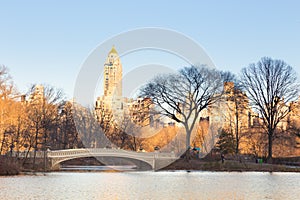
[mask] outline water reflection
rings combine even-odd
[[[26,197],[28,199],[95,199],[298,199],[300,192],[298,189],[300,186],[300,174],[294,173],[259,173],[255,172],[243,173],[207,172],[194,172],[188,173],[183,170],[178,172],[143,172],[103,173],[99,172],[93,173],[77,173],[67,172],[59,173],[39,174],[35,176],[26,176],[4,177],[0,177],[0,187],[1,199],[21,199]]]
[[[138,168],[137,167],[136,165],[113,165],[95,166],[90,166],[72,165],[65,165],[60,168],[61,171],[106,171],[104,172],[113,170],[116,171],[134,171]]]

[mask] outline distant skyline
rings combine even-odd
[[[218,69],[231,71],[238,74],[241,69],[265,56],[283,60],[292,66],[300,76],[300,15],[299,11],[300,2],[296,1],[227,1],[192,1],[176,3],[169,3],[155,0],[147,2],[136,1],[112,2],[83,1],[79,2],[69,1],[13,1],[0,1],[0,25],[1,29],[0,36],[0,64],[7,66],[20,92],[24,92],[33,83],[46,83],[64,90],[68,98],[72,98],[74,85],[82,63],[97,46],[109,38],[122,32],[144,27],[160,27],[174,30],[186,35],[201,45],[214,62]],[[148,51],[134,53],[121,58],[124,73],[138,65],[152,62],[157,63],[163,63],[180,67],[186,63],[166,55]],[[119,44],[115,44],[117,51]]]

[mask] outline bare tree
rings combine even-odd
[[[57,120],[58,114],[63,102],[64,98],[63,92],[59,89],[55,88],[51,86],[36,85],[32,85],[29,91],[29,100],[27,108],[28,118],[29,122],[28,122],[31,131],[34,136],[34,147],[33,169],[35,166],[36,154],[38,150],[45,150],[48,145],[54,142],[53,139],[57,132]]]
[[[95,114],[95,108],[88,108],[81,105],[75,102],[73,103],[74,109],[74,114],[73,116],[76,127],[76,131],[78,132],[78,137],[83,146],[87,148],[99,148],[110,147],[111,143],[105,133],[104,130],[101,125]],[[109,129],[105,130],[109,132]]]
[[[113,136],[109,139],[115,144],[122,149],[131,147],[135,146],[133,145],[131,145],[131,137],[129,136],[135,135],[135,129],[136,125],[132,122],[131,117],[127,114],[124,113],[122,117],[114,125],[113,133],[111,135]],[[136,150],[133,148],[132,148],[132,149]]]
[[[79,141],[78,140],[78,133],[76,129],[73,117],[73,107],[71,101],[66,101],[68,102],[64,102],[64,104],[59,114],[58,120],[59,126],[59,130],[57,142],[54,144],[56,145],[58,149],[71,149],[77,147]]]
[[[229,71],[221,71],[220,74],[222,79],[224,83],[227,82],[233,82],[236,89],[241,89],[240,82],[237,77],[236,74],[233,73]]]
[[[277,60],[265,57],[255,64],[250,64],[249,67],[242,69],[241,78],[241,83],[249,98],[251,102],[254,109],[258,111],[263,120],[263,124],[265,129],[268,136],[268,160],[272,161],[272,144],[274,137],[274,133],[278,124],[287,116],[291,109],[287,105],[298,96],[300,86],[297,82],[296,74],[292,68],[282,60]]]
[[[200,112],[207,108],[212,104],[219,100],[221,96],[222,86],[222,80],[219,73],[213,69],[209,69],[203,66],[199,67],[192,66],[190,67],[186,67],[178,72],[180,73],[158,76],[151,81],[144,87],[141,90],[141,96],[149,97],[158,109],[158,113],[167,117],[183,125],[185,129],[186,139],[186,150],[190,147],[191,134],[197,122],[199,122]]]
[[[6,151],[8,146],[13,145],[8,143],[12,143],[10,137],[9,136],[13,134],[12,130],[12,125],[14,124],[15,120],[12,115],[12,112],[16,113],[16,111],[12,108],[14,108],[15,102],[13,99],[16,94],[17,94],[12,80],[9,74],[9,70],[6,66],[0,65],[0,146],[0,154]],[[9,138],[10,142],[7,142]]]
[[[3,100],[7,99],[13,95],[17,94],[16,93],[15,87],[11,77],[9,73],[9,71],[7,67],[3,65],[0,65],[0,99],[4,99]]]

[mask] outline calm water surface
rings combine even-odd
[[[207,172],[190,172],[181,171],[177,172],[134,172],[112,173],[99,172],[91,173],[82,173],[64,172],[41,174],[29,176],[0,177],[0,200],[21,199],[73,199],[141,199],[240,199],[300,199],[300,174],[294,173],[265,173],[249,172],[245,173]]]

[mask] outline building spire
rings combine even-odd
[[[118,54],[115,48],[115,45],[113,45],[112,48],[109,53],[110,54],[115,53],[113,54]]]

